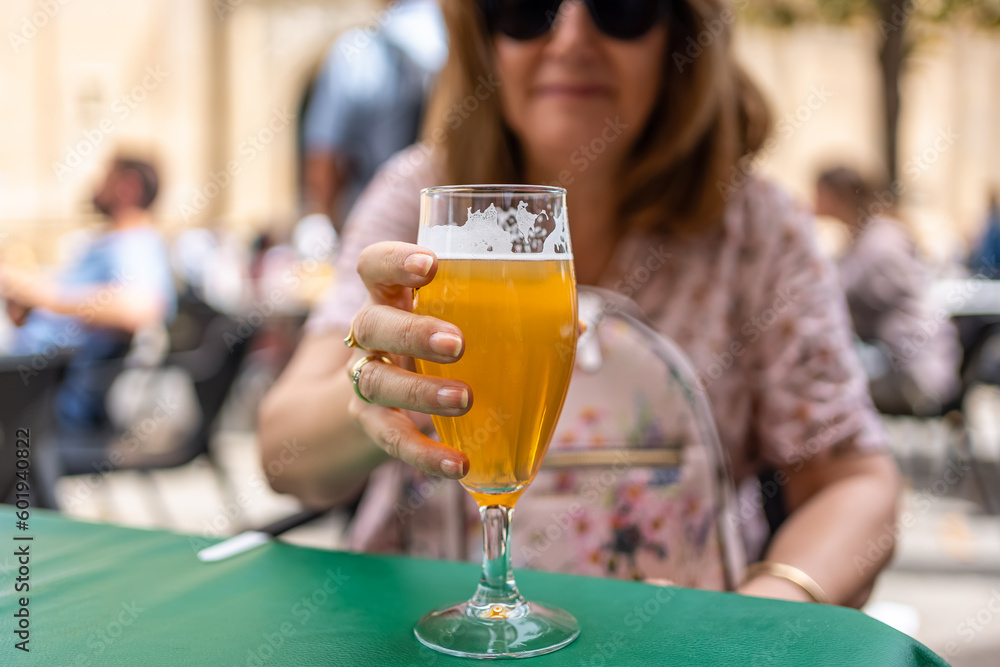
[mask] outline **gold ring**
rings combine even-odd
[[[386,364],[393,365],[392,359],[382,355],[374,354],[363,357],[356,362],[351,369],[351,379],[356,396],[366,403],[372,403],[372,401],[363,396],[359,388],[359,381],[362,368],[368,363],[374,361],[379,360]]]
[[[354,335],[353,326],[353,320],[352,320],[347,337],[343,340],[344,345],[349,348],[353,348],[364,349],[356,340]]]

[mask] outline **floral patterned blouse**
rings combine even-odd
[[[771,183],[754,180],[730,195],[723,222],[698,237],[685,239],[646,234],[627,237],[620,246],[598,285],[632,299],[659,333],[673,340],[686,354],[696,374],[698,388],[708,397],[733,481],[738,485],[766,467],[794,467],[844,451],[881,451],[887,446],[853,347],[850,323],[835,269],[816,246],[812,216]],[[518,503],[513,526],[514,566],[636,579],[668,579],[682,585],[721,589],[719,534],[710,524],[719,499],[713,499],[710,467],[698,464],[698,449],[691,449],[678,469],[632,467],[603,484],[598,470],[543,471]],[[401,552],[431,557],[476,558],[480,538],[475,505],[457,483],[426,477],[398,461],[389,461],[373,473],[351,532],[354,549]],[[363,305],[368,295],[356,271],[357,258],[364,247],[383,240],[417,242],[420,189],[440,184],[430,154],[412,147],[387,163],[359,199],[349,219],[337,268],[338,281],[308,321],[308,335],[345,335],[355,312]],[[579,364],[549,452],[564,446],[600,448],[607,442],[630,443],[690,436],[691,423],[656,391],[635,391],[635,374],[625,370],[598,383],[581,381]],[[613,326],[602,334],[601,351],[612,354],[622,347]]]

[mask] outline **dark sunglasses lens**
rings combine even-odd
[[[497,4],[496,14],[491,29],[501,32],[515,39],[524,40],[535,39],[545,34],[551,27],[554,22],[560,4],[559,0],[500,0]]]
[[[627,40],[639,38],[648,32],[660,17],[662,0],[592,0],[588,3],[592,9],[595,22],[600,30],[612,38]]]

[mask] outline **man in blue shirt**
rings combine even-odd
[[[329,216],[338,231],[357,195],[387,159],[417,139],[422,111],[428,88],[447,57],[447,36],[439,7],[434,0],[399,0],[390,3],[371,25],[345,32],[331,48],[315,83],[304,119],[304,203],[307,213]]]
[[[160,188],[157,172],[150,162],[122,157],[116,158],[92,202],[108,220],[107,226],[94,238],[78,258],[54,280],[0,266],[0,296],[5,300],[9,317],[19,328],[10,352],[17,355],[43,355],[50,358],[57,350],[73,350],[73,357],[57,397],[57,418],[61,425],[70,429],[95,428],[107,422],[104,403],[107,379],[94,371],[103,361],[124,355],[135,332],[170,320],[176,309],[176,297],[164,241],[155,227],[149,210]]]

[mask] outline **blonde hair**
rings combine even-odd
[[[733,13],[725,0],[676,0],[668,21],[668,45],[658,101],[618,178],[620,232],[635,230],[686,232],[700,230],[721,220],[733,171],[741,159],[757,151],[767,135],[771,120],[762,96],[735,61],[730,45]],[[476,93],[490,87],[496,76],[492,40],[477,0],[441,0],[450,36],[450,54],[429,106],[424,135],[444,148],[443,169],[447,184],[521,182],[523,170],[519,143],[504,119],[499,95]]]

